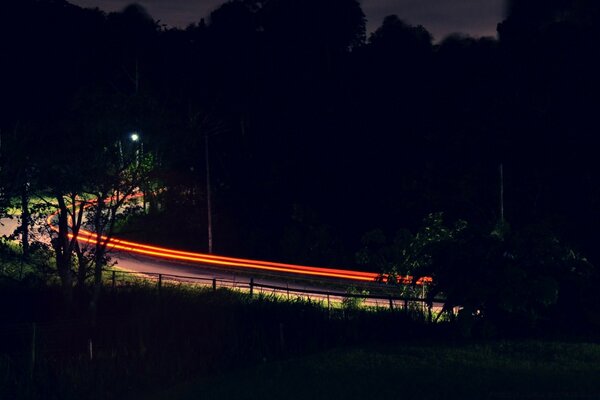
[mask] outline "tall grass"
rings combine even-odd
[[[153,394],[146,392],[138,398],[157,400],[170,399],[289,399],[441,399],[600,399],[600,345],[591,343],[564,343],[533,341],[506,341],[472,344],[445,344],[438,341],[386,345],[357,346],[335,349],[322,353],[258,365],[242,370],[199,379],[172,387]]]
[[[357,308],[329,309],[321,303],[294,298],[287,299],[259,294],[254,296],[230,290],[166,285],[159,292],[156,286],[131,282],[128,286],[103,290],[96,321],[91,320],[87,311],[89,294],[77,293],[70,312],[64,311],[60,288],[52,285],[28,286],[5,282],[0,291],[3,319],[0,328],[0,398],[63,399],[99,399],[122,398],[128,393],[143,388],[160,387],[201,375],[209,375],[254,364],[322,351],[336,346],[414,338],[433,334],[423,319],[401,311],[380,310],[376,311]],[[35,362],[30,360],[35,352]]]

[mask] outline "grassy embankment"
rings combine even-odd
[[[228,290],[165,284],[160,290],[152,283],[131,279],[114,288],[105,287],[95,321],[90,321],[88,292],[75,292],[71,308],[66,310],[60,287],[38,278],[20,282],[12,277],[0,279],[0,398],[53,399],[116,399],[132,397],[156,399],[219,398],[366,398],[597,398],[600,394],[600,345],[591,343],[568,343],[543,340],[474,342],[461,338],[460,327],[451,323],[430,324],[416,311],[362,309],[353,307],[330,310],[321,303],[263,295],[256,295]]]
[[[159,291],[155,285],[131,283],[114,289],[107,288],[103,291],[95,322],[88,316],[90,293],[75,292],[71,309],[65,309],[60,286],[43,284],[26,285],[11,280],[0,282],[0,301],[3,318],[0,332],[0,398],[21,397],[35,399],[102,399],[119,398],[146,390],[155,391],[197,377],[204,377],[264,362],[317,353],[336,347],[363,343],[414,339],[426,335],[437,335],[417,316],[398,311],[328,310],[323,304],[296,299],[284,300],[271,296],[246,294],[229,290],[166,285]]]
[[[171,399],[290,399],[447,399],[600,399],[600,345],[587,343],[563,343],[534,341],[514,342],[493,342],[474,344],[449,344],[412,341],[404,344],[347,347],[299,358],[260,365],[240,371],[198,380],[169,389],[150,397],[144,395],[140,397],[154,400]]]
[[[229,290],[166,285],[159,292],[156,286],[132,283],[104,291],[95,324],[91,323],[86,312],[89,298],[85,293],[75,295],[73,307],[68,313],[64,310],[60,288],[52,285],[28,286],[3,281],[0,292],[3,320],[0,332],[0,397],[40,399],[115,399],[136,396],[143,398],[361,398],[365,397],[384,398],[515,398],[561,393],[588,398],[600,393],[600,344],[535,341],[470,342],[460,338],[459,330],[449,323],[431,325],[417,314],[408,314],[402,311],[353,309],[329,310],[321,304],[299,300],[284,300],[270,296],[254,296]]]

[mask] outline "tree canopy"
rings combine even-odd
[[[140,6],[129,6],[117,14],[85,9],[57,0],[10,0],[0,3],[0,36],[2,107],[0,118],[3,186],[16,194],[28,181],[38,188],[78,188],[99,181],[106,157],[116,157],[117,143],[134,130],[142,133],[144,149],[156,163],[154,173],[163,188],[159,219],[183,221],[181,228],[194,234],[188,248],[206,249],[205,137],[209,135],[215,224],[216,252],[252,257],[355,265],[354,254],[364,233],[378,228],[387,236],[401,228],[417,233],[424,215],[441,210],[451,222],[462,219],[481,230],[494,226],[499,217],[499,164],[504,163],[505,214],[512,227],[543,226],[564,244],[586,255],[591,264],[598,263],[597,230],[600,214],[597,169],[595,163],[597,122],[594,97],[600,88],[597,26],[590,17],[599,11],[595,1],[513,2],[497,38],[472,38],[457,34],[435,43],[425,27],[404,23],[401,16],[389,16],[367,38],[364,15],[358,1],[236,0],[227,2],[187,29],[165,29]],[[298,252],[298,248],[320,240],[330,244],[330,251]],[[298,210],[306,210],[303,219],[298,219]]]

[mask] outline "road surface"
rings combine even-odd
[[[210,286],[216,283],[220,287],[232,287],[249,292],[251,279],[253,284],[253,291],[295,297],[302,297],[332,303],[339,303],[345,298],[348,290],[380,297],[379,299],[366,299],[365,304],[376,306],[395,307],[405,307],[404,301],[390,300],[390,296],[399,297],[398,291],[374,282],[375,273],[303,266],[209,255],[168,249],[115,239],[110,255],[117,268],[150,279],[158,280],[160,274],[162,282],[187,282]],[[0,235],[7,235],[12,233],[18,224],[16,219],[0,219]],[[88,235],[92,240],[96,240],[95,234],[83,230],[82,238]]]

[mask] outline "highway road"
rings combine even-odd
[[[0,236],[7,236],[11,234],[16,230],[18,226],[18,222],[16,219],[4,218],[0,218]]]
[[[117,263],[117,268],[156,281],[161,273],[163,282],[179,283],[184,282],[207,286],[212,286],[214,278],[218,287],[224,287],[241,290],[246,292],[250,291],[250,280],[252,279],[254,287],[254,293],[275,294],[292,298],[301,297],[330,303],[334,305],[341,302],[346,295],[346,290],[351,287],[366,291],[372,294],[380,291],[383,298],[385,286],[374,283],[357,284],[351,281],[333,278],[323,278],[316,280],[309,277],[292,275],[283,273],[269,273],[259,272],[255,274],[250,271],[227,267],[216,267],[208,265],[200,265],[161,259],[119,251],[114,251],[110,254]],[[364,302],[369,305],[389,307],[389,299],[368,299]],[[403,302],[395,300],[394,305],[402,308]]]
[[[314,267],[213,255],[170,249],[116,239],[109,243],[110,255],[117,268],[144,278],[157,280],[160,273],[163,282],[188,282],[212,287],[214,278],[218,287],[231,287],[247,291],[252,278],[255,293],[261,292],[296,297],[296,296],[335,303],[341,302],[349,288],[365,291],[372,295],[380,295],[381,299],[367,299],[364,303],[375,306],[390,306],[389,296],[397,297],[399,292],[386,285],[375,283],[375,273],[330,268]],[[0,236],[12,233],[17,226],[17,220],[0,219]],[[94,233],[83,230],[80,234],[80,240],[93,242],[97,239]],[[393,307],[402,307],[405,303],[401,301],[391,301]]]

